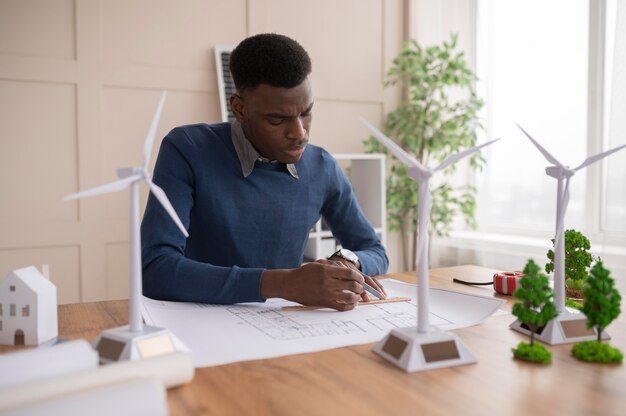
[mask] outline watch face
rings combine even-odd
[[[338,253],[339,256],[344,258],[356,264],[358,262],[358,258],[352,251],[345,249],[341,249]]]

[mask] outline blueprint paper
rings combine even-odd
[[[351,311],[340,312],[329,309],[294,311],[281,311],[282,307],[298,304],[281,299],[271,299],[264,303],[247,303],[232,305],[216,305],[160,301],[143,297],[142,314],[146,324],[170,329],[192,352],[195,367],[206,367],[248,360],[272,358],[287,355],[320,351],[340,347],[376,342],[386,335],[393,328],[413,326],[417,324],[416,286],[392,279],[383,279],[383,283],[389,297],[410,297],[412,302],[407,302],[361,305]],[[446,330],[478,324],[495,312],[504,301],[498,299],[440,289],[430,288],[430,324]]]

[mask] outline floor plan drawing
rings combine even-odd
[[[226,311],[275,340],[285,340],[311,338],[322,336],[344,335],[348,335],[352,333],[364,333],[366,330],[353,321],[346,321],[338,319],[334,319],[329,321],[307,322],[297,317],[293,312],[283,312],[278,309],[272,309],[259,311],[251,308],[239,307],[228,307]]]
[[[376,342],[394,328],[415,326],[417,317],[416,286],[387,278],[383,283],[390,297],[410,297],[408,302],[361,305],[350,311],[340,312],[329,309],[286,311],[281,308],[297,304],[281,299],[270,299],[264,303],[249,303],[233,305],[214,305],[161,301],[144,298],[142,308],[143,319],[150,325],[168,328],[185,343],[192,352],[195,367],[204,367],[245,360],[268,358],[286,355],[318,351],[345,346]],[[478,324],[496,311],[503,302],[497,299],[438,289],[431,289],[430,324],[448,330]]]

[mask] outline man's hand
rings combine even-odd
[[[323,259],[317,260],[318,263],[328,264],[328,263],[348,268],[355,270],[364,277],[366,283],[367,283],[375,289],[387,296],[387,294],[384,288],[376,278],[368,276],[362,273],[358,269],[355,264],[345,259],[335,256],[327,260]],[[361,294],[363,301],[368,302],[371,300],[369,295],[365,290]]]
[[[266,270],[263,275],[261,283],[261,296],[266,299],[272,297],[278,297],[297,302],[309,306],[316,306],[329,307],[341,311],[352,310],[362,298],[364,292],[362,284],[365,280],[362,274],[354,269],[333,264],[325,259],[317,262],[310,263],[299,268],[286,270]]]

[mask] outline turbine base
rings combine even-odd
[[[99,335],[94,342],[95,349],[99,352],[100,360],[100,364],[106,364],[119,361],[128,360],[138,360],[167,354],[175,352],[189,352],[188,348],[168,329],[161,328],[143,325],[141,331],[135,332],[130,332],[130,326],[127,325],[106,330]]]
[[[574,343],[587,340],[593,340],[597,339],[597,332],[596,328],[587,328],[587,317],[581,312],[572,312],[566,310],[542,327],[534,331],[536,339],[550,345]],[[510,326],[510,328],[526,335],[530,336],[531,332],[529,328],[516,319]],[[611,337],[603,330],[602,337],[603,340],[607,340]]]
[[[373,347],[373,351],[393,364],[407,372],[425,371],[461,365],[477,363],[476,359],[470,351],[465,346],[457,335],[431,326],[429,333],[418,333],[417,327],[395,328]]]

